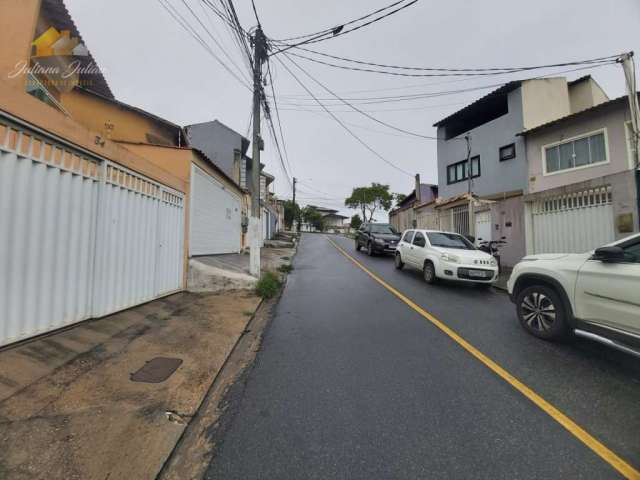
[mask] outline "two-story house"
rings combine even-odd
[[[584,252],[637,232],[639,228],[637,179],[638,167],[632,144],[629,98],[624,96],[524,131],[521,136],[525,139],[528,164],[528,191],[525,197],[525,218],[526,246],[527,254],[557,252]]]
[[[593,79],[588,76],[571,82],[563,78],[550,78],[513,81],[506,84],[460,110],[437,122],[438,187],[441,200],[438,206],[441,227],[488,240],[504,238],[507,243],[502,252],[503,265],[512,266],[525,254],[524,195],[528,188],[527,152],[522,132],[551,121],[607,101],[608,97]]]

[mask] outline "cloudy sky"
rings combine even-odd
[[[384,64],[454,68],[508,67],[550,64],[601,57],[635,49],[640,56],[640,2],[636,0],[488,0],[480,2],[419,0],[416,4],[388,18],[357,31],[311,46],[321,52]],[[178,25],[157,0],[65,0],[91,52],[102,68],[116,98],[183,125],[216,119],[247,135],[252,94]],[[384,163],[347,133],[338,123],[319,107],[276,60],[271,65],[291,171],[300,180],[299,193],[300,202],[335,207],[348,214],[342,203],[353,187],[374,182],[389,184],[393,192],[411,192],[414,179]],[[342,70],[296,58],[297,63],[316,79],[341,96],[359,103],[359,108],[387,123],[426,135],[435,135],[434,122],[489,92],[490,88],[410,100],[392,101],[380,97],[454,91],[492,85],[527,76],[522,74],[483,77],[415,78]],[[255,0],[262,26],[268,38],[281,39],[319,31],[364,15],[391,2],[391,0]],[[380,125],[334,100],[323,100],[350,129],[384,158],[408,172],[421,174],[423,182],[437,183],[436,142],[407,135]],[[180,0],[166,0],[179,10],[210,44],[210,48],[238,76],[249,74],[241,53],[223,22],[198,0],[186,0],[222,47],[215,44]],[[612,98],[625,94],[621,67],[610,65],[588,70],[564,73],[570,80],[590,72]],[[277,178],[275,191],[282,198],[290,198],[291,190],[268,135],[262,161]],[[246,30],[257,24],[249,0],[234,0],[240,20]],[[289,63],[290,68],[321,100],[331,96]],[[528,76],[563,72],[566,68],[538,71]]]

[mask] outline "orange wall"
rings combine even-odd
[[[61,94],[60,102],[69,112],[74,119],[94,131],[99,132],[108,139],[119,141],[151,143],[145,134],[149,133],[161,138],[169,145],[175,145],[174,130],[140,114],[103,99],[74,88],[71,92]],[[106,124],[110,124],[113,128],[109,130]]]
[[[24,89],[26,85],[26,76],[21,75],[11,79],[7,75],[14,70],[19,62],[24,62],[28,65],[30,60],[31,44],[33,39],[40,10],[40,0],[1,0],[0,5],[0,76],[6,82],[12,84],[18,88]]]
[[[101,137],[99,133],[88,129],[63,113],[26,93],[23,86],[16,87],[0,78],[0,109],[39,128],[64,139],[78,147],[131,169],[179,191],[187,193],[188,184],[178,177],[147,159],[137,155],[114,142],[106,140],[104,143],[95,141]]]

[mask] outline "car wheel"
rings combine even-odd
[[[435,269],[433,264],[429,261],[428,261],[424,263],[423,273],[423,277],[426,283],[431,284],[435,283],[437,279]]]
[[[370,241],[367,245],[367,253],[369,256],[373,256],[374,254],[373,246],[371,242]]]
[[[396,253],[395,256],[395,268],[399,270],[400,270],[404,267],[404,263],[402,261],[400,253]]]
[[[561,298],[556,291],[549,287],[544,285],[535,285],[527,288],[520,292],[516,300],[516,305],[518,318],[521,324],[526,331],[539,338],[547,340],[556,340],[565,336],[567,331],[567,325],[565,307]]]
[[[361,250],[361,246],[358,241],[357,239],[355,242],[355,249],[356,251],[360,251]]]

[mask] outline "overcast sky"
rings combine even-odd
[[[386,64],[459,68],[528,66],[594,58],[634,50],[640,55],[640,0],[487,0],[482,2],[421,0],[416,4],[369,27],[312,46],[322,52]],[[169,16],[157,0],[65,0],[83,37],[118,99],[183,125],[218,119],[242,134],[248,134],[251,94]],[[300,179],[299,194],[300,202],[332,206],[348,214],[342,203],[353,187],[376,182],[389,184],[393,192],[409,193],[413,188],[413,179],[385,164],[349,135],[313,102],[276,60],[272,65],[288,155],[293,174]],[[479,78],[407,78],[341,70],[296,59],[302,67],[333,91],[347,98],[376,97],[456,90],[524,78],[521,74]],[[392,0],[255,0],[265,35],[279,39],[315,32],[342,23],[388,4]],[[384,157],[409,172],[420,173],[424,183],[437,183],[436,142],[404,135],[376,123],[331,101],[335,105],[336,114],[363,140]],[[488,89],[418,100],[360,105],[362,109],[388,123],[427,135],[435,135],[433,123],[492,90]],[[220,19],[211,14],[206,16],[200,0],[187,0],[238,66],[248,73],[240,52]],[[621,68],[615,65],[564,74],[571,80],[590,72],[612,98],[625,94]],[[265,135],[266,146],[262,160],[276,177],[275,192],[283,199],[292,195],[269,137]],[[256,25],[249,0],[235,0],[240,20],[246,30]],[[330,96],[301,72],[295,72],[320,99]],[[235,70],[218,46],[201,30],[214,52]],[[168,0],[186,16],[190,15],[180,0]],[[561,70],[536,71],[535,76]]]

